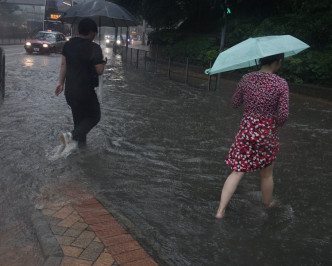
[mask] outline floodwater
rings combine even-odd
[[[63,155],[57,153],[60,144],[59,133],[72,129],[71,113],[63,96],[55,97],[54,90],[57,82],[61,56],[25,55],[22,46],[5,46],[7,58],[7,84],[6,97],[0,108],[0,176],[1,180],[0,259],[8,265],[42,265],[42,257],[30,221],[31,211],[42,207],[45,188],[64,185],[71,180],[84,185],[105,207],[116,215],[138,239],[145,249],[162,265],[330,265],[332,258],[331,251],[332,103],[295,95],[291,95],[291,114],[288,122],[280,131],[281,148],[275,169],[275,197],[282,201],[282,206],[268,212],[261,206],[260,181],[258,173],[249,174],[244,177],[230,203],[225,219],[219,220],[213,218],[219,203],[221,189],[229,170],[224,161],[241,119],[241,110],[232,110],[230,104],[231,95],[236,83],[224,80],[221,92],[210,92],[194,89],[151,74],[146,74],[124,67],[119,56],[113,56],[107,48],[104,53],[110,60],[105,71],[102,98],[102,118],[97,127],[90,132],[86,149]]]

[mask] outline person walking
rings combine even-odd
[[[70,142],[74,142],[81,146],[86,144],[86,137],[88,133],[100,120],[101,115],[99,102],[94,88],[98,86],[98,75],[102,75],[106,62],[103,58],[101,47],[93,41],[98,31],[96,23],[91,18],[83,18],[78,25],[79,37],[73,37],[63,46],[61,66],[58,85],[56,86],[55,95],[58,96],[63,90],[65,84],[65,97],[68,104],[71,107],[74,125],[74,130],[70,132],[62,133],[61,139],[65,148]]]
[[[272,200],[274,184],[273,179],[273,170],[274,164],[279,148],[278,128],[282,126],[287,120],[289,113],[289,91],[287,81],[275,74],[281,66],[285,54],[278,54],[259,59],[261,67],[260,71],[252,72],[243,76],[238,85],[232,99],[232,107],[237,108],[243,104],[244,106],[244,114],[237,134],[230,148],[227,158],[225,162],[231,168],[232,172],[227,178],[223,187],[219,207],[216,214],[216,218],[223,218],[225,215],[226,208],[239,183],[246,172],[253,172],[260,169],[261,181],[261,187],[263,204],[268,208],[276,205],[277,201]]]

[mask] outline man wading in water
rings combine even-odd
[[[106,61],[103,60],[103,56],[101,48],[98,44],[94,43],[93,40],[98,32],[96,23],[91,18],[85,18],[80,21],[78,28],[79,32],[79,37],[73,37],[64,46],[62,54],[62,59],[60,71],[59,82],[54,93],[57,97],[63,91],[65,83],[65,97],[68,104],[71,108],[74,122],[74,130],[70,132],[62,133],[61,138],[65,148],[71,142],[81,146],[86,144],[86,137],[88,133],[100,120],[101,115],[99,102],[94,88],[98,85],[98,75],[102,75]]]

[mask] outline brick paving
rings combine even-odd
[[[82,266],[86,265],[93,266],[113,266],[117,265],[132,266],[153,266],[158,265],[142,247],[116,220],[103,206],[97,199],[83,189],[79,189],[76,185],[72,192],[67,186],[66,194],[70,196],[71,200],[66,204],[59,206],[53,203],[47,205],[42,208],[42,213],[47,219],[51,229],[61,247],[64,256],[60,266]]]

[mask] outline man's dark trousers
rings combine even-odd
[[[88,133],[100,120],[101,114],[100,109],[100,105],[97,97],[94,92],[88,100],[80,101],[73,97],[66,97],[67,103],[71,108],[73,117],[74,125],[74,130],[71,132],[74,140],[78,141],[79,145],[86,145],[86,137]]]

